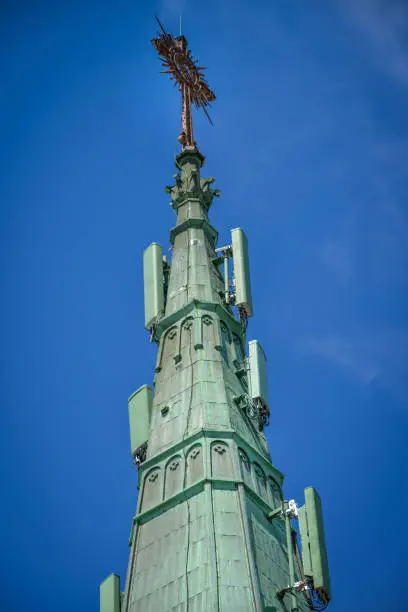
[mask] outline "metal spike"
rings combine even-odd
[[[201,106],[207,117],[209,121],[212,126],[214,125],[212,120],[206,108],[205,107],[205,103],[204,105],[201,101]]]
[[[159,25],[164,35],[168,34],[165,32],[167,31],[165,31],[163,26],[157,16],[155,14],[155,18]]]

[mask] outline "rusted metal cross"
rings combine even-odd
[[[185,37],[181,35],[177,38],[166,32],[157,17],[156,17],[162,33],[151,41],[154,47],[163,61],[164,73],[169,75],[181,92],[182,102],[182,129],[179,139],[183,150],[190,149],[196,149],[196,143],[193,136],[193,126],[191,108],[192,103],[197,108],[202,108],[211,123],[212,123],[206,107],[216,99],[214,92],[210,89],[203,75],[204,67],[197,65],[197,61],[193,59],[192,55]]]

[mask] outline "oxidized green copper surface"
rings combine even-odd
[[[181,174],[176,177],[176,186],[168,188],[178,220],[171,233],[173,248],[165,312],[153,333],[158,345],[153,406],[146,460],[139,470],[140,492],[130,540],[131,548],[126,584],[121,607],[122,612],[219,612],[282,611],[290,609],[290,598],[279,601],[275,594],[289,583],[285,522],[279,517],[270,522],[266,516],[282,502],[282,475],[272,464],[264,434],[235,399],[248,393],[243,330],[231,309],[225,302],[224,280],[219,267],[214,263],[217,233],[208,220],[208,211],[216,192],[211,189],[212,179],[201,179],[200,172],[202,159],[199,153],[183,152],[176,161]],[[306,611],[304,595],[298,595],[299,610]]]

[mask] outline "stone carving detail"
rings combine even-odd
[[[202,195],[203,200],[205,205],[208,210],[212,203],[214,197],[219,197],[221,193],[219,189],[212,189],[211,186],[215,180],[213,177],[211,177],[200,179],[200,184]]]
[[[244,360],[245,356],[243,349],[241,340],[237,334],[233,332],[232,337],[232,338],[235,350],[234,366],[238,369],[244,369],[245,365],[245,364]]]
[[[260,467],[256,464],[255,463],[254,469],[255,473],[257,476],[257,477],[262,479],[264,475]]]
[[[187,192],[192,193],[196,194],[199,192],[200,188],[200,183],[199,172],[193,170],[188,178],[187,176],[186,179]]]
[[[258,464],[254,463],[254,470],[256,477],[257,491],[259,495],[264,501],[268,501],[268,498],[266,484],[266,480],[265,475],[262,469]]]
[[[165,187],[164,192],[170,194],[171,200],[171,205],[176,208],[189,196],[199,197],[207,210],[210,208],[214,197],[220,197],[220,191],[211,187],[215,180],[213,177],[204,178],[200,178],[200,173],[196,170],[193,169],[189,171],[184,170],[182,175],[178,173],[172,176],[175,180],[175,185]]]
[[[241,463],[241,475],[245,483],[253,489],[253,485],[251,479],[251,466],[250,461],[246,453],[241,449],[239,449],[239,455]]]
[[[210,185],[216,180],[212,177],[207,177],[209,178],[202,178],[201,181],[201,188],[204,193],[208,193],[210,190]]]
[[[168,339],[172,340],[176,337],[177,333],[177,330],[174,326],[168,333]]]
[[[192,318],[188,318],[183,324],[183,329],[188,331],[191,330],[191,329],[193,325],[193,320]]]
[[[268,480],[269,486],[269,490],[271,501],[271,505],[274,509],[282,504],[282,500],[281,491],[279,486],[277,482],[271,477],[269,477]]]
[[[144,511],[154,506],[162,501],[162,497],[163,493],[162,488],[163,477],[162,472],[159,468],[154,468],[153,470],[146,474],[143,485],[143,490],[141,498],[141,511]]]
[[[177,343],[175,339],[177,335],[177,328],[178,327],[174,326],[167,331],[160,342],[160,346],[159,351],[156,369],[156,373],[162,371],[162,367],[166,365],[172,357],[174,358],[177,349],[176,345]]]
[[[237,350],[241,356],[242,359],[243,355],[243,352],[241,338],[240,340],[239,336],[235,333],[232,334],[233,338],[233,341],[237,348]]]
[[[227,336],[228,340],[229,342],[230,340],[229,335],[229,331],[227,326],[222,320],[220,323],[221,332],[226,336]]]
[[[229,364],[230,355],[231,347],[231,339],[230,332],[226,324],[222,321],[220,322],[221,338],[221,353],[226,363]]]
[[[186,486],[189,486],[195,482],[203,478],[204,474],[203,455],[201,445],[196,445],[191,448],[187,455],[187,459]]]
[[[181,360],[184,353],[184,349],[189,348],[190,344],[192,340],[191,335],[192,337],[192,331],[194,322],[194,318],[190,316],[183,321],[181,325],[181,332],[179,340],[178,351],[175,357],[175,362],[177,363]]]
[[[178,493],[183,489],[184,473],[184,461],[179,454],[169,459],[166,467],[165,486],[165,499],[167,499]]]
[[[240,449],[239,450],[239,455],[242,462],[245,466],[248,470],[250,466],[249,460],[245,452]]]
[[[212,446],[211,458],[212,478],[229,479],[234,478],[234,470],[231,453],[227,444],[221,441],[215,441]]]
[[[215,323],[213,317],[208,314],[203,314],[201,319],[202,323],[201,329],[202,333],[202,340],[203,344],[207,349],[212,350],[215,348],[219,350],[221,346],[220,333],[219,325]]]

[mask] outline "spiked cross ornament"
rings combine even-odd
[[[193,136],[193,127],[191,109],[192,104],[197,108],[202,108],[211,124],[211,119],[206,108],[215,98],[215,94],[209,87],[203,75],[204,67],[198,66],[197,61],[193,58],[185,36],[176,37],[166,32],[157,17],[156,18],[162,32],[159,37],[152,40],[153,45],[162,60],[162,64],[165,69],[162,73],[169,74],[171,79],[178,85],[181,92],[182,102],[182,130],[179,139],[183,150],[196,150],[196,143]]]

